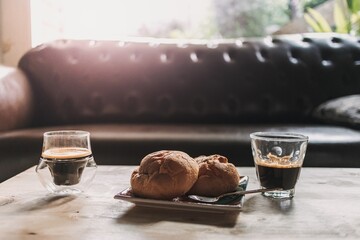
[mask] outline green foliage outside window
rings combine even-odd
[[[264,36],[275,31],[285,24],[290,20],[288,4],[288,0],[206,0],[207,4],[204,4],[204,9],[206,13],[200,21],[192,22],[192,19],[183,18],[187,21],[179,20],[180,19],[165,23],[161,26],[154,27],[144,24],[143,28],[139,30],[139,35],[144,36],[171,38],[198,38],[203,39],[222,38],[255,37]]]
[[[291,21],[304,16],[304,11],[307,11],[305,18],[307,22],[315,32],[330,32],[349,33],[355,35],[360,35],[360,0],[335,0],[334,9],[334,20],[335,24],[331,25],[324,18],[315,8],[330,0],[228,0],[203,0],[203,8],[201,13],[201,17],[193,21],[192,16],[185,16],[180,19],[176,19],[153,26],[149,23],[145,23],[138,31],[137,35],[146,37],[183,38],[213,39],[224,38],[253,37],[260,37],[272,34]]]
[[[334,10],[334,26],[331,26],[319,12],[312,8],[308,8],[306,13],[304,17],[307,22],[312,29],[316,32],[330,32],[345,33],[355,35],[360,35],[360,0],[335,0],[334,7],[333,12]]]
[[[310,8],[314,8],[326,2],[327,1],[329,0],[303,0],[303,8],[306,9]]]

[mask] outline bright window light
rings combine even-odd
[[[195,39],[212,39],[263,36],[273,32],[289,21],[289,0],[184,0],[180,1],[176,0],[30,0],[31,5],[31,22],[32,46],[56,39],[88,39],[97,40],[101,39],[118,40],[137,37]]]
[[[211,12],[210,6],[211,0],[184,0],[180,1],[168,0],[61,0],[31,0],[32,42],[33,47],[45,41],[61,38],[80,39],[120,39],[126,37],[138,37],[142,35],[160,34],[167,30],[163,28],[178,24],[186,25],[189,29],[197,26],[191,26],[191,24],[200,22],[208,17]],[[176,35],[176,30],[171,34]]]

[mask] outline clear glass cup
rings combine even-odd
[[[69,130],[57,131],[45,132],[43,136],[43,145],[42,152],[39,163],[36,168],[36,171],[42,185],[48,190],[53,193],[60,194],[76,194],[84,191],[89,187],[95,176],[97,167],[92,152],[90,142],[90,133],[85,131]]]
[[[295,186],[299,177],[305,156],[308,142],[308,137],[303,135],[294,133],[272,132],[258,132],[250,134],[252,152],[256,170],[257,177],[260,183],[261,188],[281,188],[282,190],[266,192],[262,195],[273,198],[288,199],[294,197],[295,191]]]

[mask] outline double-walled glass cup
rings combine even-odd
[[[300,134],[293,133],[271,132],[258,132],[250,134],[252,151],[257,175],[261,188],[281,188],[281,190],[266,192],[262,195],[273,198],[292,198],[295,193],[295,186],[300,175],[300,173],[303,163],[306,151],[308,141],[308,137]]]
[[[85,131],[68,130],[64,131],[57,131],[45,132],[43,136],[43,145],[41,157],[38,166],[36,167],[36,171],[42,185],[48,190],[53,193],[60,194],[75,194],[85,191],[90,185],[95,176],[97,167],[93,157],[90,142],[90,133]]]

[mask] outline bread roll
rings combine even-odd
[[[189,194],[193,194],[205,196],[217,196],[229,192],[236,190],[240,180],[240,176],[237,170],[233,164],[229,163],[227,158],[223,156],[219,155],[213,155],[209,156],[202,156],[195,158],[195,159],[199,165],[199,174],[197,180],[189,192]]]
[[[133,193],[138,196],[147,198],[158,199],[172,199],[183,195],[190,190],[190,189],[196,181],[198,177],[199,167],[195,160],[185,153],[180,151],[173,151],[163,150],[149,154],[142,159],[140,166],[133,171],[131,178],[131,185]]]

